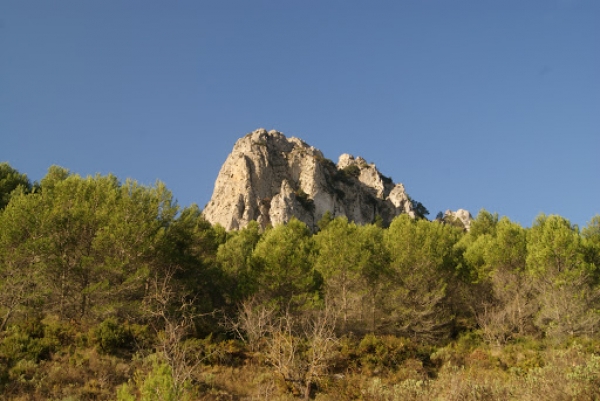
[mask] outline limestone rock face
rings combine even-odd
[[[394,184],[391,179],[382,175],[373,164],[369,164],[362,158],[345,154],[341,155],[337,165],[324,157],[321,151],[294,137],[288,138],[279,132],[259,129],[239,139],[220,170],[211,199],[203,211],[204,217],[212,224],[218,223],[228,230],[243,228],[250,221],[255,220],[263,227],[285,223],[294,217],[306,223],[312,230],[328,210],[333,217],[344,216],[358,224],[372,223],[378,214],[386,224],[399,214],[406,213],[415,218],[413,205],[402,184]]]
[[[456,221],[460,221],[463,225],[466,231],[469,231],[472,218],[470,212],[464,209],[459,209],[456,211],[447,210],[444,214],[444,220],[448,220],[448,219]]]

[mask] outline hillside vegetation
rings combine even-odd
[[[262,231],[254,222],[242,230],[229,232],[204,220],[197,206],[180,208],[162,183],[150,187],[110,176],[81,177],[55,165],[39,183],[31,184],[27,177],[5,163],[0,164],[0,400],[289,400],[297,398],[329,400],[600,400],[600,216],[595,216],[582,230],[558,215],[539,215],[530,229],[482,209],[467,232],[457,224],[398,216],[387,228],[377,223],[359,226],[342,218],[323,217],[316,235],[297,220]]]

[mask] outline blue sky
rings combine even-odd
[[[482,0],[424,1],[274,1],[47,1],[5,0],[0,3],[0,159],[37,181],[53,163],[83,175],[113,173],[123,180],[129,177],[149,185],[161,179],[183,207],[195,202],[202,207],[209,201],[218,171],[237,139],[257,128],[274,129],[303,139],[335,161],[342,152],[363,156],[395,181],[404,183],[408,193],[435,214],[442,210],[464,208],[475,214],[482,208],[529,226],[539,213],[559,214],[582,226],[600,211],[600,2],[593,0],[491,1]]]

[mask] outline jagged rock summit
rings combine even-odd
[[[466,231],[469,231],[470,229],[471,222],[473,218],[469,211],[464,209],[458,209],[457,211],[447,210],[446,211],[443,216],[443,220],[457,221],[461,223]]]
[[[372,223],[379,215],[385,224],[403,212],[414,218],[419,211],[407,194],[402,184],[394,184],[391,179],[381,174],[373,164],[369,164],[362,158],[345,154],[341,155],[337,164],[324,157],[321,151],[294,137],[288,138],[279,131],[259,129],[238,140],[219,172],[212,197],[202,213],[211,224],[219,224],[228,230],[244,228],[250,221],[255,220],[263,227],[284,223],[295,217],[305,223],[314,231],[318,222],[328,210],[333,217],[344,216],[358,224]]]

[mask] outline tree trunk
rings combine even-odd
[[[305,400],[309,400],[310,399],[312,383],[310,380],[307,380],[304,392],[304,398]]]

